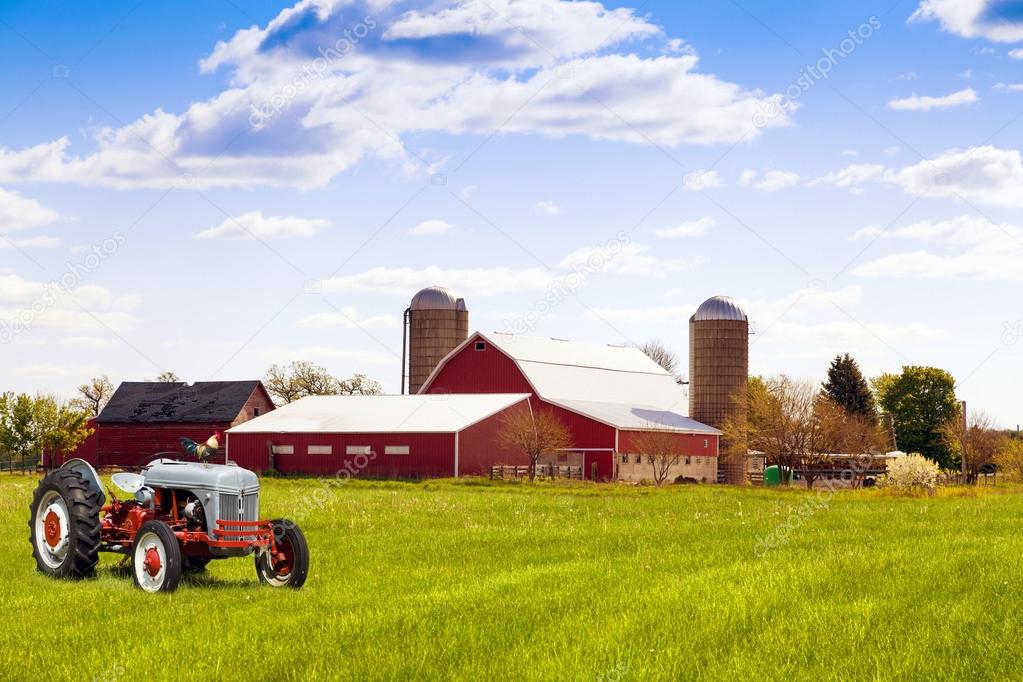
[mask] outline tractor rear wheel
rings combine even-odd
[[[98,493],[90,487],[80,473],[67,469],[58,469],[46,475],[35,490],[31,506],[30,539],[38,569],[48,575],[60,578],[83,578],[92,574],[97,566],[100,543],[100,523],[98,517],[101,505]]]
[[[152,593],[159,592],[172,592],[177,588],[182,572],[182,556],[179,543],[172,530],[162,522],[152,520],[144,523],[138,531],[132,550],[132,572],[135,584],[144,591]]]
[[[303,533],[295,523],[285,519],[277,519],[272,521],[274,540],[276,554],[269,549],[255,556],[255,565],[257,574],[261,582],[272,587],[289,587],[296,589],[303,587],[307,577],[309,566],[309,549]]]

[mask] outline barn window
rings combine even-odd
[[[709,446],[709,439],[705,439],[704,442],[704,447],[706,450]]]
[[[307,454],[312,455],[332,455],[332,446],[328,445],[309,445],[307,448]]]
[[[278,455],[290,455],[294,454],[294,446],[290,445],[276,445],[272,446],[272,450],[273,454]]]
[[[257,417],[260,416],[260,409],[258,406],[253,408],[253,417]]]
[[[637,454],[636,456],[635,454],[635,463],[638,464],[642,463],[642,455]]]
[[[486,342],[482,341],[479,341],[475,342],[475,350],[478,351],[482,351],[486,350]]]
[[[372,452],[372,446],[346,446],[346,455],[370,455]]]
[[[622,454],[621,457],[621,463],[628,464],[629,462],[629,458],[628,454]]]
[[[385,446],[385,455],[410,455],[410,446]]]
[[[686,458],[685,456],[685,464],[687,465],[691,464],[691,459],[688,455]]]

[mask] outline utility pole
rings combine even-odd
[[[964,484],[967,482],[967,442],[969,437],[968,430],[968,423],[967,404],[965,400],[961,402],[962,422],[962,434],[960,446],[961,450],[961,479]]]

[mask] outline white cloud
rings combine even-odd
[[[553,201],[546,200],[540,201],[533,205],[536,212],[552,216],[561,214],[561,209],[559,205]]]
[[[963,150],[953,149],[942,153],[930,160],[885,173],[885,180],[897,185],[910,194],[921,194],[926,191],[930,197],[944,197],[961,198],[986,204],[1005,207],[1023,207],[1023,164],[1018,150],[999,149],[988,145]]]
[[[61,339],[61,344],[69,347],[82,348],[93,350],[103,349],[110,345],[109,341],[103,338],[94,336],[74,336]]]
[[[318,219],[308,219],[284,216],[264,216],[261,211],[252,211],[232,218],[228,218],[218,225],[202,231],[195,235],[195,239],[208,240],[213,239],[236,240],[278,240],[312,236],[329,225],[329,221]]]
[[[970,279],[988,281],[1023,281],[1023,268],[1018,267],[1023,255],[1023,228],[1009,224],[994,224],[979,216],[960,216],[942,221],[922,221],[884,232],[876,228],[866,228],[857,234],[888,240],[906,240],[918,242],[930,247],[886,255],[857,267],[856,274],[872,277],[897,277],[927,279]]]
[[[686,221],[675,226],[657,229],[653,230],[654,234],[663,238],[679,238],[701,236],[707,233],[708,229],[716,223],[713,218],[708,216],[692,221]]]
[[[6,190],[0,187],[0,234],[47,225],[57,221],[60,216],[56,211],[43,206],[34,199],[24,197],[17,192]]]
[[[64,243],[58,238],[47,236],[40,236],[23,239],[13,239],[0,235],[0,250],[8,250],[14,248],[24,249],[29,248],[53,248],[61,246]]]
[[[1015,42],[1023,40],[1023,25],[995,7],[1001,0],[923,0],[908,21],[938,21],[944,30],[968,38],[982,37],[997,42]]]
[[[876,181],[882,178],[885,170],[885,166],[878,164],[854,164],[811,180],[808,184],[812,186],[824,185],[839,188],[848,188],[858,191],[865,183]]]
[[[355,307],[347,306],[336,312],[326,312],[318,313],[304,317],[297,322],[296,326],[302,328],[322,329],[329,328],[359,329],[398,328],[402,322],[396,317],[388,315],[372,316],[364,318],[360,317]]]
[[[37,328],[57,328],[69,330],[97,330],[107,328],[117,331],[124,331],[133,328],[138,320],[132,312],[142,303],[138,295],[115,295],[108,289],[99,285],[81,284],[70,290],[55,283],[28,280],[17,274],[0,274],[0,338],[26,334]]]
[[[1018,60],[1023,60],[1023,48],[1016,48],[1009,51],[1008,55],[1011,59]]]
[[[902,150],[901,146],[897,145],[893,145],[888,147],[884,148],[883,153],[887,156],[894,156],[899,154]]]
[[[852,149],[846,149],[841,152],[841,156],[846,157],[855,157],[859,156],[858,150]]]
[[[94,365],[90,365],[82,366],[60,365],[53,363],[36,363],[38,364],[20,365],[15,369],[15,374],[19,376],[46,377],[79,377],[83,378],[97,374],[100,370]]]
[[[415,236],[419,236],[441,234],[448,232],[454,227],[451,224],[445,221],[437,219],[429,219],[418,224],[409,230],[409,234]]]
[[[692,191],[701,191],[707,189],[721,186],[722,182],[717,172],[713,170],[697,170],[684,175],[683,184],[686,189]]]
[[[485,296],[527,290],[542,290],[555,281],[556,275],[539,268],[516,269],[507,267],[452,269],[431,266],[423,269],[378,267],[358,274],[331,278],[323,281],[323,290],[327,293],[375,293],[408,296],[425,287],[439,285],[447,287],[461,295]]]
[[[573,271],[617,273],[643,277],[663,277],[668,274],[690,270],[701,262],[702,258],[698,257],[691,259],[661,259],[652,254],[652,247],[630,242],[608,246],[588,246],[575,250],[562,259],[560,266],[566,270]]]
[[[918,73],[911,71],[899,75],[892,79],[894,81],[913,81],[918,80]]]
[[[788,188],[799,184],[801,178],[797,173],[780,170],[769,170],[760,175],[756,171],[750,170],[745,170],[740,177],[740,184],[747,186],[752,186],[760,191],[773,192]]]
[[[999,92],[1023,92],[1023,83],[1009,83],[999,82],[994,85],[992,89]]]
[[[914,95],[904,98],[894,98],[888,102],[888,108],[901,111],[926,111],[934,109],[944,109],[976,102],[979,99],[975,90],[968,88],[942,96],[922,96]]]
[[[408,12],[395,3],[374,1],[365,8],[372,21],[346,0],[320,0],[285,9],[265,26],[241,29],[200,63],[203,73],[229,68],[230,87],[206,100],[194,102],[178,114],[157,110],[125,126],[99,130],[91,153],[75,154],[67,137],[18,150],[0,148],[0,182],[50,181],[119,187],[320,186],[370,156],[404,166],[413,160],[403,141],[414,135],[440,132],[454,135],[529,134],[558,138],[571,135],[640,145],[729,144],[758,137],[766,130],[753,124],[758,111],[779,111],[766,127],[791,126],[791,107],[783,107],[783,96],[746,88],[698,70],[699,58],[689,52],[648,57],[650,44],[676,45],[657,26],[627,9],[608,9],[598,2],[560,2],[556,0],[445,0]],[[364,35],[343,53],[334,47],[339,35]],[[685,115],[679,115],[678,102],[686,102]]]

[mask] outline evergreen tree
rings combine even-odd
[[[877,409],[874,396],[856,361],[848,354],[836,356],[828,370],[828,379],[823,385],[824,394],[851,414],[863,417],[873,424],[877,424]]]

